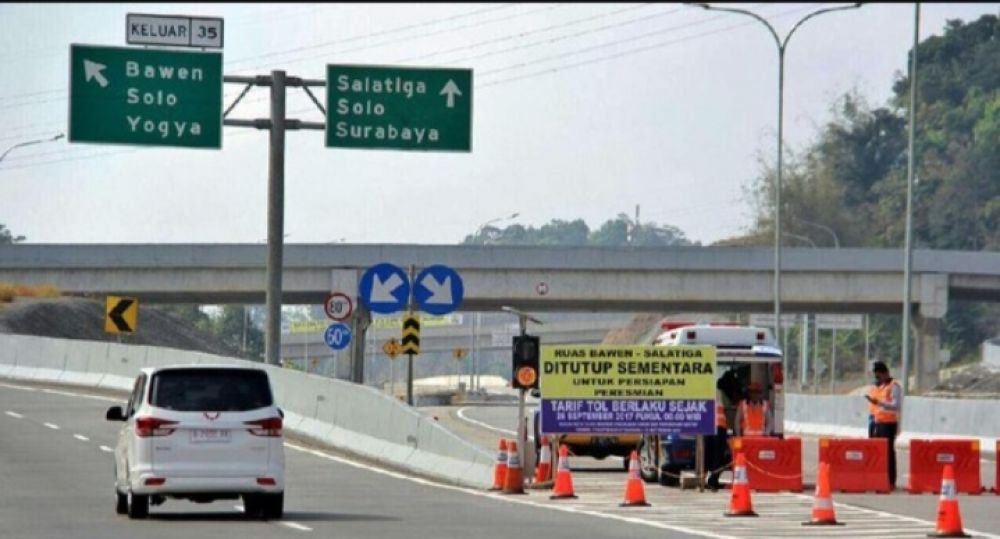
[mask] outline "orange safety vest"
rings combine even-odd
[[[885,402],[890,404],[894,404],[892,400],[892,392],[893,386],[899,386],[897,380],[893,380],[888,383],[878,386],[876,389],[874,398],[880,403]],[[876,405],[876,409],[874,413],[875,422],[880,424],[889,423],[898,423],[898,411],[886,410]]]
[[[768,408],[767,400],[759,403],[749,403],[746,399],[740,402],[741,412],[741,426],[742,434],[746,436],[764,436],[765,418]]]
[[[881,392],[880,394],[879,386],[873,385],[869,392],[869,397],[874,400],[879,399]],[[869,415],[874,416],[878,413],[878,406],[870,401],[868,407]]]

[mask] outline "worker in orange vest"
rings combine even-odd
[[[770,409],[767,401],[763,399],[763,386],[757,382],[753,382],[748,387],[749,396],[740,403],[737,414],[736,425],[738,436],[764,436],[770,434],[771,426]]]
[[[870,438],[887,438],[888,464],[888,471],[890,488],[895,489],[897,475],[896,456],[894,448],[895,439],[898,434],[899,420],[903,397],[901,385],[890,376],[888,367],[884,362],[875,361],[872,372],[876,379],[876,385],[865,398],[873,407],[874,425]]]

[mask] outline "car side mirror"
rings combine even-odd
[[[277,411],[278,413],[281,418],[284,419],[285,415],[283,410],[279,407],[278,406]]]
[[[126,419],[124,412],[121,406],[112,406],[107,410],[105,418],[109,421],[125,421]]]

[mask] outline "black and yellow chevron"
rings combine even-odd
[[[403,319],[402,328],[402,335],[401,342],[402,346],[400,352],[404,354],[409,354],[416,355],[420,353],[420,323],[418,318],[413,315],[408,315]]]

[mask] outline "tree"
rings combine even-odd
[[[613,246],[674,246],[693,245],[679,228],[668,225],[659,225],[653,222],[636,223],[623,212],[615,218],[608,220],[592,232],[582,219],[569,220],[554,219],[538,228],[517,224],[513,224],[502,229],[490,226],[484,227],[475,234],[468,235],[461,243],[472,245],[531,245],[576,246],[590,245]]]
[[[4,225],[0,223],[0,245],[7,244],[11,244],[18,243],[22,242],[26,240],[25,236],[21,235],[16,236]]]

